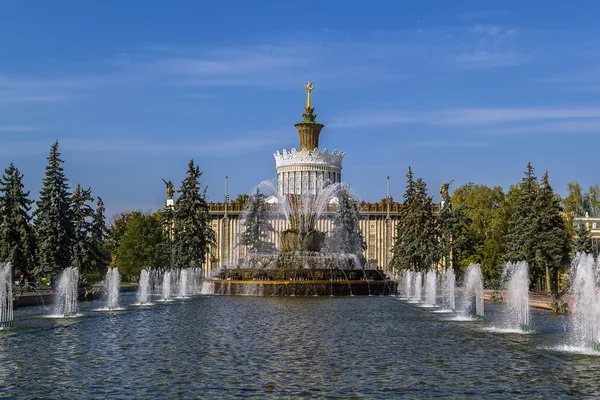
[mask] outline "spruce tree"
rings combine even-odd
[[[574,240],[573,246],[575,252],[584,253],[593,253],[593,245],[591,237],[590,232],[584,223],[580,223],[576,229],[576,236]]]
[[[93,254],[92,265],[92,270],[101,274],[105,272],[109,260],[109,256],[105,247],[105,243],[107,232],[105,213],[105,207],[103,201],[100,197],[97,197],[96,208],[92,219],[91,228],[91,246]]]
[[[242,219],[241,224],[244,229],[240,236],[240,244],[245,245],[249,253],[271,253],[276,251],[275,245],[268,240],[274,229],[269,221],[269,207],[266,201],[266,195],[260,192],[257,187],[255,194],[246,201],[247,206]]]
[[[537,220],[534,205],[539,189],[539,185],[532,165],[528,163],[525,175],[518,187],[515,208],[509,218],[506,248],[505,260],[510,262],[527,261],[530,266],[530,272],[534,282],[541,276],[541,272],[533,266],[535,257],[536,224]]]
[[[438,220],[435,214],[432,198],[427,195],[426,183],[420,178],[414,180],[410,166],[407,175],[407,185],[396,233],[396,239],[392,250],[393,254],[391,262],[392,267],[396,269],[408,269],[420,271],[425,271],[432,267],[439,259],[439,250],[437,241],[439,236],[439,229]]]
[[[357,203],[347,187],[342,187],[338,195],[338,204],[333,219],[332,242],[331,251],[339,253],[355,254],[358,258],[363,266],[366,262],[363,252],[366,246],[360,226],[360,215]]]
[[[474,246],[474,242],[468,231],[471,221],[464,211],[464,206],[460,205],[455,207],[448,192],[449,184],[445,183],[441,191],[441,195],[443,204],[441,209],[439,218],[440,230],[440,238],[439,243],[440,259],[443,259],[445,269],[452,267],[458,272],[460,269],[460,260],[467,258],[473,252]]]
[[[22,181],[23,176],[15,166],[11,163],[0,180],[0,214],[1,218],[0,231],[0,260],[4,262],[11,262],[14,271],[19,271],[24,274],[28,274],[34,266],[34,260],[35,240],[31,224],[30,210],[34,201],[29,199],[29,192],[24,192]]]
[[[104,205],[99,198],[98,207],[95,211],[90,204],[94,200],[91,195],[91,189],[83,189],[78,185],[72,196],[72,213],[74,225],[73,250],[73,259],[75,265],[79,268],[83,278],[87,278],[98,279],[103,271],[105,263],[105,257],[103,253],[104,223]]]
[[[426,184],[420,177],[415,181],[416,197],[414,212],[418,215],[419,227],[417,234],[418,250],[416,254],[416,260],[418,260],[418,265],[417,270],[426,271],[439,261],[440,257],[439,244],[439,219],[435,212],[432,198],[428,196]]]
[[[418,221],[413,220],[412,205],[415,199],[414,176],[410,165],[406,177],[407,181],[406,186],[406,190],[403,196],[404,202],[399,212],[399,219],[397,224],[395,241],[392,250],[392,258],[390,262],[391,266],[396,270],[409,269],[414,269],[414,265],[412,255],[415,252],[417,245],[415,241],[416,229],[416,222]]]
[[[58,141],[52,145],[46,168],[46,173],[34,215],[35,219],[34,225],[37,243],[36,260],[37,264],[33,272],[38,276],[54,276],[71,265],[72,255],[73,227],[68,180],[65,176],[62,166],[63,160],[59,158]]]
[[[546,172],[542,179],[542,184],[534,204],[535,232],[534,241],[534,262],[535,270],[545,275],[546,286],[546,290],[553,293],[557,293],[558,274],[561,268],[566,264],[570,250],[570,245],[566,228],[562,214],[562,208],[559,197],[555,195],[552,188],[549,183],[548,173]]]
[[[211,226],[208,205],[205,199],[206,188],[201,193],[199,179],[202,174],[192,159],[188,167],[187,175],[179,191],[180,195],[175,203],[173,253],[175,267],[200,267],[204,261],[209,250],[215,243],[215,234]]]

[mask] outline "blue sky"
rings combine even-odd
[[[436,202],[441,183],[454,179],[454,188],[470,181],[507,188],[520,180],[529,160],[540,176],[548,169],[554,190],[564,195],[567,181],[577,180],[585,186],[600,183],[596,173],[600,128],[600,30],[597,19],[600,3],[591,1],[376,1],[366,2],[302,1],[198,1],[156,2],[152,1],[46,2],[0,0],[0,168],[14,162],[25,175],[25,184],[35,198],[40,188],[49,147],[58,138],[67,176],[74,187],[78,182],[104,198],[109,214],[130,209],[156,210],[162,206],[165,190],[161,177],[179,184],[192,157],[203,171],[202,184],[208,186],[208,200],[219,201],[224,197],[224,175],[229,175],[230,196],[249,192],[258,182],[275,178],[274,151],[299,146],[294,124],[300,122],[306,95],[303,85],[308,79],[314,82],[313,101],[320,122],[326,125],[321,135],[320,148],[345,150],[343,178],[365,201],[378,201],[386,195],[386,175],[392,178],[392,197],[401,199],[408,165],[427,182]]]

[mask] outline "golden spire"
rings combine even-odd
[[[314,85],[312,82],[308,81],[305,85],[305,87],[307,91],[307,103],[306,108],[307,110],[312,108],[311,99],[311,91],[313,90],[314,86]]]

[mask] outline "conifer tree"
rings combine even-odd
[[[535,231],[534,243],[535,255],[534,259],[535,263],[535,270],[545,275],[546,286],[546,290],[553,293],[557,293],[558,275],[561,268],[567,263],[570,250],[570,245],[564,220],[561,214],[562,210],[559,197],[555,195],[552,188],[549,183],[548,172],[543,175],[541,187],[534,203]]]
[[[509,217],[505,259],[510,262],[527,261],[530,266],[532,275],[539,276],[539,272],[532,267],[535,258],[536,220],[534,205],[539,188],[532,164],[528,163],[525,175],[518,187],[515,209]]]
[[[103,272],[106,258],[103,252],[104,228],[104,208],[101,198],[98,202],[98,207],[95,211],[90,204],[94,200],[91,195],[91,189],[83,189],[78,185],[72,196],[71,210],[74,224],[73,251],[73,259],[74,263],[80,270],[84,279],[91,277],[94,279],[100,278],[100,272]]]
[[[202,174],[192,159],[188,166],[187,176],[183,181],[179,192],[180,194],[175,204],[173,249],[174,267],[198,267],[205,262],[206,255],[215,242],[215,234],[211,226],[211,222],[208,210],[208,205],[205,199],[206,188],[201,193],[199,179]]]
[[[240,235],[240,244],[247,246],[248,253],[271,253],[276,250],[275,245],[268,240],[274,229],[268,220],[269,216],[268,204],[266,202],[266,195],[260,192],[257,187],[255,194],[246,201],[247,206],[241,224],[245,229]]]
[[[105,242],[107,233],[107,229],[105,215],[105,207],[103,201],[100,197],[97,197],[96,207],[91,224],[91,244],[94,256],[92,263],[92,270],[102,273],[105,272],[109,259],[109,255],[105,247]]]
[[[410,166],[407,175],[407,184],[404,196],[404,203],[400,212],[400,217],[397,228],[391,264],[394,269],[410,269],[420,271],[425,271],[433,266],[439,259],[439,250],[437,242],[439,235],[438,222],[437,217],[434,213],[433,199],[427,195],[426,183],[420,178],[414,180]]]
[[[24,187],[22,183],[23,176],[15,166],[11,163],[4,173],[0,182],[0,214],[1,218],[0,231],[0,260],[4,262],[8,262],[12,263],[13,271],[19,271],[25,274],[30,273],[34,265],[34,260],[35,240],[31,224],[31,217],[29,213],[32,205],[35,201],[29,199],[29,192],[24,192]]]
[[[357,203],[347,187],[342,187],[338,195],[338,204],[333,218],[332,243],[331,249],[333,252],[353,254],[357,256],[363,265],[367,262],[363,254],[366,245],[360,227],[360,215]]]
[[[403,196],[404,202],[399,212],[399,220],[396,229],[396,235],[394,244],[392,250],[392,259],[390,263],[392,267],[397,270],[406,269],[414,269],[414,265],[412,255],[416,250],[417,245],[415,241],[416,229],[415,222],[413,219],[413,215],[410,211],[415,198],[414,177],[411,167],[409,166],[406,176],[407,181],[406,190]]]
[[[584,253],[593,253],[593,245],[591,237],[590,232],[584,223],[580,223],[576,229],[576,236],[574,240],[573,246],[575,252]]]
[[[46,173],[34,215],[35,219],[34,225],[37,243],[36,262],[34,273],[38,276],[53,276],[71,265],[72,255],[73,227],[68,180],[65,176],[62,166],[63,160],[59,158],[58,141],[52,145],[46,168]]]
[[[416,197],[416,201],[412,203],[416,206],[413,211],[417,214],[419,223],[417,241],[419,245],[417,249],[416,258],[418,260],[417,269],[425,271],[433,267],[434,264],[438,262],[440,258],[439,243],[439,219],[435,212],[432,197],[428,196],[426,184],[420,177],[415,181]]]
[[[452,267],[458,272],[460,268],[460,260],[468,257],[474,248],[474,242],[468,231],[468,228],[471,221],[466,214],[462,205],[454,206],[448,191],[450,183],[445,183],[441,191],[441,195],[443,204],[441,209],[439,218],[440,230],[440,237],[439,244],[440,258],[443,259],[445,269]]]

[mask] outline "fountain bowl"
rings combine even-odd
[[[350,269],[346,270],[298,268],[292,269],[235,268],[223,270],[215,278],[205,280],[206,286],[210,288],[208,294],[270,296],[332,296],[395,295],[397,291],[397,283],[386,276],[381,270],[371,269]]]

